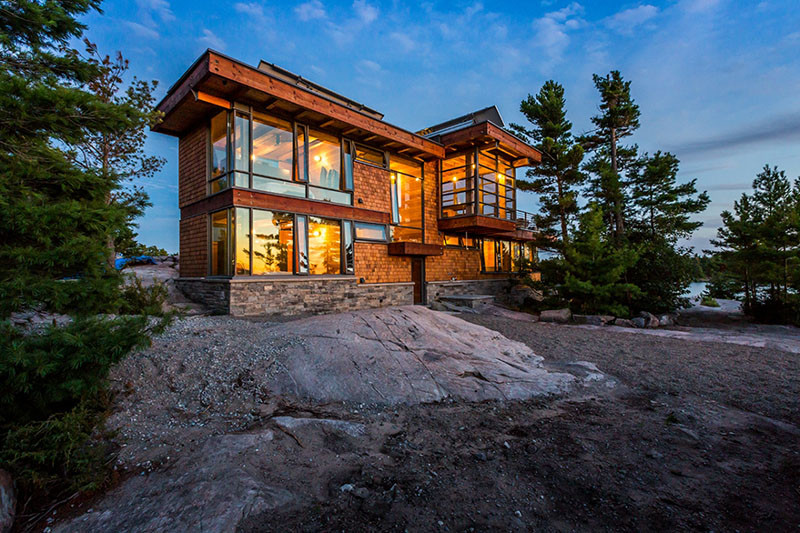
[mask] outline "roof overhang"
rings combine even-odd
[[[541,162],[541,152],[505,130],[489,121],[484,122],[442,135],[439,140],[445,147],[447,153],[451,153],[478,146],[478,147],[495,143],[499,143],[501,149],[510,155],[515,167],[528,166]]]
[[[286,81],[209,49],[188,69],[157,106],[164,115],[163,121],[152,129],[156,132],[179,136],[190,130],[221,108],[231,108],[234,102],[246,104],[264,112],[274,111],[293,117],[311,126],[336,131],[349,138],[425,160],[444,157],[445,150],[441,144],[387,123],[363,111]]]

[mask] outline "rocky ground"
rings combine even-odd
[[[132,356],[112,373],[119,400],[108,425],[119,430],[121,483],[101,499],[58,510],[73,517],[55,527],[62,531],[309,531],[662,530],[666,529],[796,531],[800,523],[800,355],[780,348],[653,335],[625,328],[545,324],[496,308],[489,313],[459,315],[484,331],[445,313],[433,313],[426,327],[413,309],[404,317],[377,321],[402,340],[384,346],[386,334],[330,329],[340,318],[308,319],[281,324],[224,317],[192,317],[178,323],[147,352]],[[347,363],[318,381],[298,381],[308,370],[322,369],[331,361],[319,343],[326,333],[313,325],[326,324],[329,344],[344,350]],[[410,362],[381,366],[380,360],[406,353]],[[458,356],[445,362],[447,341]],[[691,328],[674,328],[675,333],[691,334]],[[701,327],[712,329],[718,326],[706,319]]]

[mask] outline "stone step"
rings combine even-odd
[[[495,298],[491,295],[451,295],[449,296],[442,296],[438,299],[444,302],[449,303],[457,306],[471,308],[473,309],[481,307],[485,305],[494,303]]]

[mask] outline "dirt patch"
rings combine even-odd
[[[795,354],[730,344],[686,341],[604,330],[513,321],[505,317],[463,316],[524,344],[544,358],[543,367],[572,373],[586,383],[595,375],[614,374],[623,384],[614,388],[588,387],[561,397],[473,402],[448,398],[420,405],[325,402],[263,397],[257,409],[235,410],[253,391],[245,378],[226,389],[231,403],[201,411],[166,410],[143,427],[140,420],[128,425],[147,429],[142,434],[158,444],[160,462],[121,465],[129,474],[141,477],[142,495],[171,502],[160,515],[141,515],[140,500],[114,492],[73,523],[61,525],[64,531],[117,531],[136,524],[139,530],[156,530],[165,524],[191,530],[203,516],[204,528],[219,531],[337,531],[600,530],[647,531],[671,529],[795,531],[800,521],[800,428],[800,391]],[[186,350],[216,354],[230,376],[236,377],[240,363],[234,346],[242,340],[230,336],[232,318],[214,318],[204,332],[183,342]],[[141,377],[175,380],[175,373],[189,370],[162,364]],[[214,479],[235,489],[231,500],[208,500]],[[147,416],[142,400],[130,393],[122,404],[134,416]],[[182,513],[177,494],[199,503]],[[250,321],[253,327],[272,327]]]

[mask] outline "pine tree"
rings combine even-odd
[[[629,202],[629,219],[636,230],[650,238],[661,237],[674,244],[679,238],[689,237],[703,223],[690,220],[690,216],[702,212],[711,201],[706,192],[698,193],[696,186],[696,179],[680,184],[676,181],[679,168],[679,161],[673,154],[657,151],[652,157],[646,154],[637,161],[628,172]]]
[[[108,309],[117,296],[118,276],[107,266],[107,239],[125,226],[127,212],[120,206],[106,201],[118,186],[117,179],[75,164],[68,153],[90,136],[123,130],[129,122],[128,109],[106,102],[82,87],[97,79],[101,69],[67,47],[67,41],[81,35],[83,27],[75,18],[92,10],[99,10],[99,0],[72,0],[40,2],[35,0],[0,0],[0,182],[0,318],[16,310],[38,305],[61,311],[90,312]]]
[[[759,314],[767,320],[796,321],[800,310],[794,291],[798,280],[797,267],[800,262],[800,179],[792,185],[783,172],[774,167],[766,165],[753,181],[753,194],[744,193],[734,205],[733,213],[726,211],[722,212],[723,227],[718,230],[717,239],[712,241],[725,267],[726,276],[736,281],[744,297],[744,311]]]
[[[625,197],[621,175],[627,166],[635,160],[637,147],[623,147],[618,144],[620,140],[632,134],[639,126],[640,111],[630,95],[630,81],[624,81],[619,71],[614,70],[604,77],[594,74],[593,80],[601,99],[600,109],[601,113],[591,119],[596,128],[592,134],[582,136],[579,141],[587,151],[595,152],[593,156],[585,166],[586,170],[594,175],[589,191],[602,206],[617,239],[622,239],[625,230],[624,217],[624,205]]]
[[[146,130],[160,122],[162,114],[154,108],[155,99],[153,93],[157,87],[157,81],[148,82],[134,77],[123,91],[122,87],[129,63],[119,51],[113,61],[109,55],[102,56],[94,43],[84,39],[89,63],[97,67],[100,74],[88,84],[88,90],[106,104],[113,104],[127,113],[128,120],[124,127],[113,131],[90,132],[82,142],[78,143],[70,153],[70,157],[80,168],[98,173],[106,179],[116,181],[119,186],[109,194],[106,201],[125,208],[127,223],[109,238],[109,266],[114,267],[115,250],[123,247],[127,250],[144,248],[135,241],[135,221],[151,203],[141,181],[153,176],[163,167],[165,159],[144,153]]]
[[[572,124],[567,120],[563,86],[550,79],[542,87],[536,96],[528,95],[527,99],[521,102],[520,110],[534,127],[529,129],[515,124],[511,126],[514,131],[524,137],[532,140],[536,147],[542,154],[542,163],[527,170],[525,179],[518,179],[517,184],[519,189],[538,193],[542,212],[535,218],[541,239],[537,244],[540,248],[562,251],[569,243],[569,226],[579,210],[577,189],[586,179],[580,169],[583,153],[582,147],[575,142],[571,132]]]
[[[565,281],[560,291],[570,302],[571,309],[589,313],[605,313],[620,316],[629,316],[628,300],[638,295],[639,290],[635,285],[625,282],[623,278],[625,271],[635,264],[637,257],[636,251],[626,246],[621,246],[609,238],[601,209],[598,204],[593,202],[581,216],[578,230],[572,243],[565,249]]]

